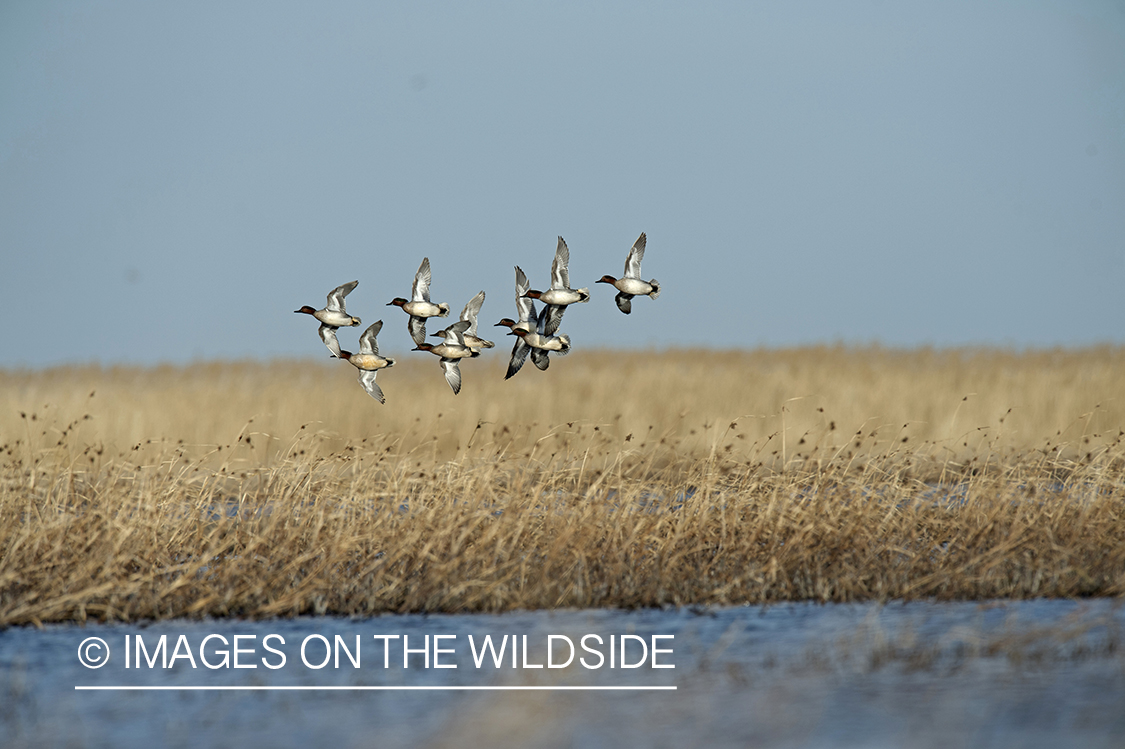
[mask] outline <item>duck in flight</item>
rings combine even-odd
[[[527,290],[524,295],[533,299],[537,299],[547,305],[547,312],[545,334],[553,335],[558,331],[565,308],[571,304],[589,301],[590,296],[588,288],[573,289],[569,288],[569,250],[563,238],[559,235],[555,257],[552,266],[551,288],[545,291]]]
[[[470,324],[463,335],[465,343],[468,347],[478,351],[483,348],[493,348],[495,344],[478,336],[477,332],[478,316],[485,299],[485,292],[482,290],[467,303],[460,316],[460,321],[468,321]],[[449,328],[431,334],[431,337],[447,337]]]
[[[410,315],[408,322],[408,330],[415,344],[420,346],[426,339],[426,319],[432,317],[447,317],[450,310],[449,305],[445,303],[435,304],[431,302],[429,289],[431,280],[431,272],[429,259],[425,256],[416,274],[412,289],[412,299],[396,298],[386,306],[399,306]]]
[[[385,403],[385,396],[376,381],[376,374],[380,369],[392,367],[395,363],[395,359],[380,357],[376,338],[383,324],[381,319],[370,326],[360,337],[359,353],[354,354],[345,350],[340,352],[340,358],[344,359],[360,370],[358,380],[365,391],[380,403]]]
[[[634,296],[641,295],[646,295],[655,300],[660,294],[660,285],[655,279],[645,281],[641,279],[641,263],[644,255],[646,243],[646,235],[643,231],[630,250],[625,264],[624,275],[620,278],[615,278],[610,275],[605,275],[595,283],[607,283],[613,285],[619,292],[615,298],[618,308],[625,314],[631,314],[631,301]]]
[[[358,280],[341,285],[328,294],[326,307],[318,310],[306,305],[293,312],[308,314],[320,321],[319,335],[333,356],[339,358],[341,353],[336,333],[337,328],[347,326],[357,326],[361,324],[360,318],[347,314],[345,307],[345,298],[358,284]]]
[[[459,359],[478,357],[481,353],[470,348],[465,344],[464,333],[469,328],[469,322],[462,320],[447,328],[446,340],[436,346],[425,342],[418,343],[414,351],[427,351],[440,357],[440,362],[447,381],[456,396],[461,390],[461,375],[459,369]]]

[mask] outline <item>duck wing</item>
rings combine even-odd
[[[328,294],[326,309],[330,311],[345,313],[345,298],[358,284],[358,280],[341,285]]]
[[[568,271],[569,259],[569,250],[563,238],[559,235],[556,253],[552,266],[552,289],[569,289],[569,275]]]
[[[526,360],[528,353],[531,349],[521,338],[518,337],[513,348],[511,357],[505,378],[508,379],[515,375],[522,367]]]
[[[359,354],[369,354],[378,355],[378,347],[376,337],[381,330],[383,323],[380,319],[367,328],[360,338],[359,343],[360,347]]]
[[[534,300],[523,295],[530,289],[530,284],[525,274],[519,266],[515,266],[516,280],[515,284],[516,298],[516,304],[520,322],[527,322],[536,319],[535,312]]]
[[[624,273],[624,277],[629,278],[640,278],[641,266],[647,240],[646,235],[643,231],[632,247],[627,257]]]
[[[364,390],[381,404],[385,404],[385,398],[383,393],[376,381],[376,371],[361,370],[358,379]]]
[[[467,303],[460,316],[460,320],[471,322],[466,332],[470,335],[477,336],[477,319],[480,311],[485,300],[485,292],[482,290]]]
[[[530,285],[526,275],[519,266],[514,266],[515,270],[515,287],[517,300],[530,289]]]
[[[450,326],[445,331],[446,343],[466,346],[464,335],[469,328],[470,323],[466,320],[462,320]]]
[[[419,345],[425,341],[426,335],[426,318],[417,317],[412,315],[408,319],[408,331],[415,344]]]
[[[538,332],[543,335],[547,336],[551,336],[555,335],[561,325],[561,321],[566,310],[566,306],[553,305],[546,305],[541,312],[538,319]]]
[[[620,292],[615,297],[615,301],[618,307],[623,313],[627,315],[631,313],[631,300],[634,295],[623,293],[625,292]]]
[[[459,393],[461,388],[461,375],[459,370],[458,361],[455,359],[449,359],[442,357],[440,361],[446,380],[451,387],[455,395]]]
[[[319,326],[318,332],[320,337],[334,357],[340,358],[341,350],[336,333],[336,328],[323,324]]]
[[[431,273],[430,264],[428,257],[424,257],[414,279],[412,290],[412,300],[429,302],[430,298],[429,289],[431,281]]]
[[[532,348],[530,353],[532,360],[536,367],[545,372],[549,366],[549,361],[548,352],[544,350],[536,348]]]

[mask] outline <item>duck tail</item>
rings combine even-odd
[[[579,293],[581,297],[580,302],[587,302],[590,300],[590,296],[588,288],[584,288],[575,290]]]
[[[450,311],[450,306],[446,303],[441,303],[438,305],[440,312],[439,316],[444,318],[448,316]]]
[[[386,368],[389,368],[394,366],[396,362],[396,359],[387,357],[389,358],[386,358],[387,363]]]
[[[569,336],[565,334],[559,336],[560,342],[562,343],[563,347],[555,353],[558,355],[565,355],[569,353],[571,347],[570,340]]]
[[[660,292],[660,286],[658,281],[654,279],[648,281],[653,288],[649,295],[650,298],[655,300],[659,296]]]

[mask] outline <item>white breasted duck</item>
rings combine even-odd
[[[482,290],[467,303],[460,316],[460,321],[468,321],[470,324],[463,335],[466,346],[478,351],[483,348],[492,348],[495,344],[477,336],[478,315],[485,299],[485,292]],[[432,337],[448,337],[449,327],[430,335]]]
[[[334,357],[340,357],[341,351],[336,334],[336,328],[347,326],[357,326],[361,324],[360,318],[349,315],[345,308],[345,298],[358,284],[358,280],[341,285],[328,294],[326,307],[318,310],[306,305],[293,312],[308,314],[320,321],[319,335]]]
[[[615,298],[616,304],[623,313],[630,314],[631,310],[631,299],[638,295],[646,295],[655,300],[659,296],[660,290],[659,283],[654,279],[647,281],[641,280],[641,262],[644,255],[646,244],[646,235],[643,231],[632,247],[627,257],[623,278],[616,278],[606,274],[596,282],[612,284],[619,292]]]
[[[340,358],[344,359],[360,370],[358,379],[363,388],[380,403],[385,403],[385,397],[380,387],[376,383],[376,375],[378,370],[394,366],[395,360],[391,358],[384,358],[379,355],[376,337],[382,328],[383,322],[380,320],[370,326],[360,337],[359,353],[354,354],[345,350],[340,352]]]
[[[415,343],[420,346],[424,342],[426,335],[425,327],[427,317],[447,317],[450,310],[449,305],[444,303],[438,304],[431,303],[429,289],[431,278],[430,264],[427,256],[422,262],[416,274],[412,289],[412,299],[395,298],[386,306],[399,306],[410,315],[408,322],[408,330]]]
[[[478,357],[481,353],[470,348],[465,344],[464,333],[469,327],[469,321],[461,321],[447,328],[447,333],[445,341],[435,346],[425,342],[419,342],[414,351],[427,351],[441,357],[440,362],[446,378],[455,395],[459,393],[461,386],[461,377],[459,369],[459,360],[465,358]]]
[[[528,290],[524,295],[533,299],[538,299],[548,306],[545,333],[550,336],[557,332],[566,306],[576,303],[589,301],[590,296],[588,288],[573,289],[569,288],[569,250],[563,238],[559,235],[555,258],[552,265],[552,276],[551,287],[548,291]]]

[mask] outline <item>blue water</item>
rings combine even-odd
[[[141,625],[56,626],[0,630],[0,744],[54,746],[386,746],[579,746],[943,747],[1122,747],[1125,738],[1125,608],[1113,601],[1060,601],[827,605],[806,604],[690,610],[520,612],[501,615],[411,615],[355,619],[322,617],[252,622],[232,620],[170,621]],[[509,686],[628,687],[617,691],[185,691],[83,691],[75,686],[186,687],[456,687]],[[100,637],[111,654],[101,668],[86,668],[79,660],[80,643]],[[477,667],[485,635],[506,647],[499,668],[487,654]],[[86,647],[85,656],[101,660],[105,649]],[[674,692],[637,689],[675,686]],[[403,661],[404,638],[413,652]]]

